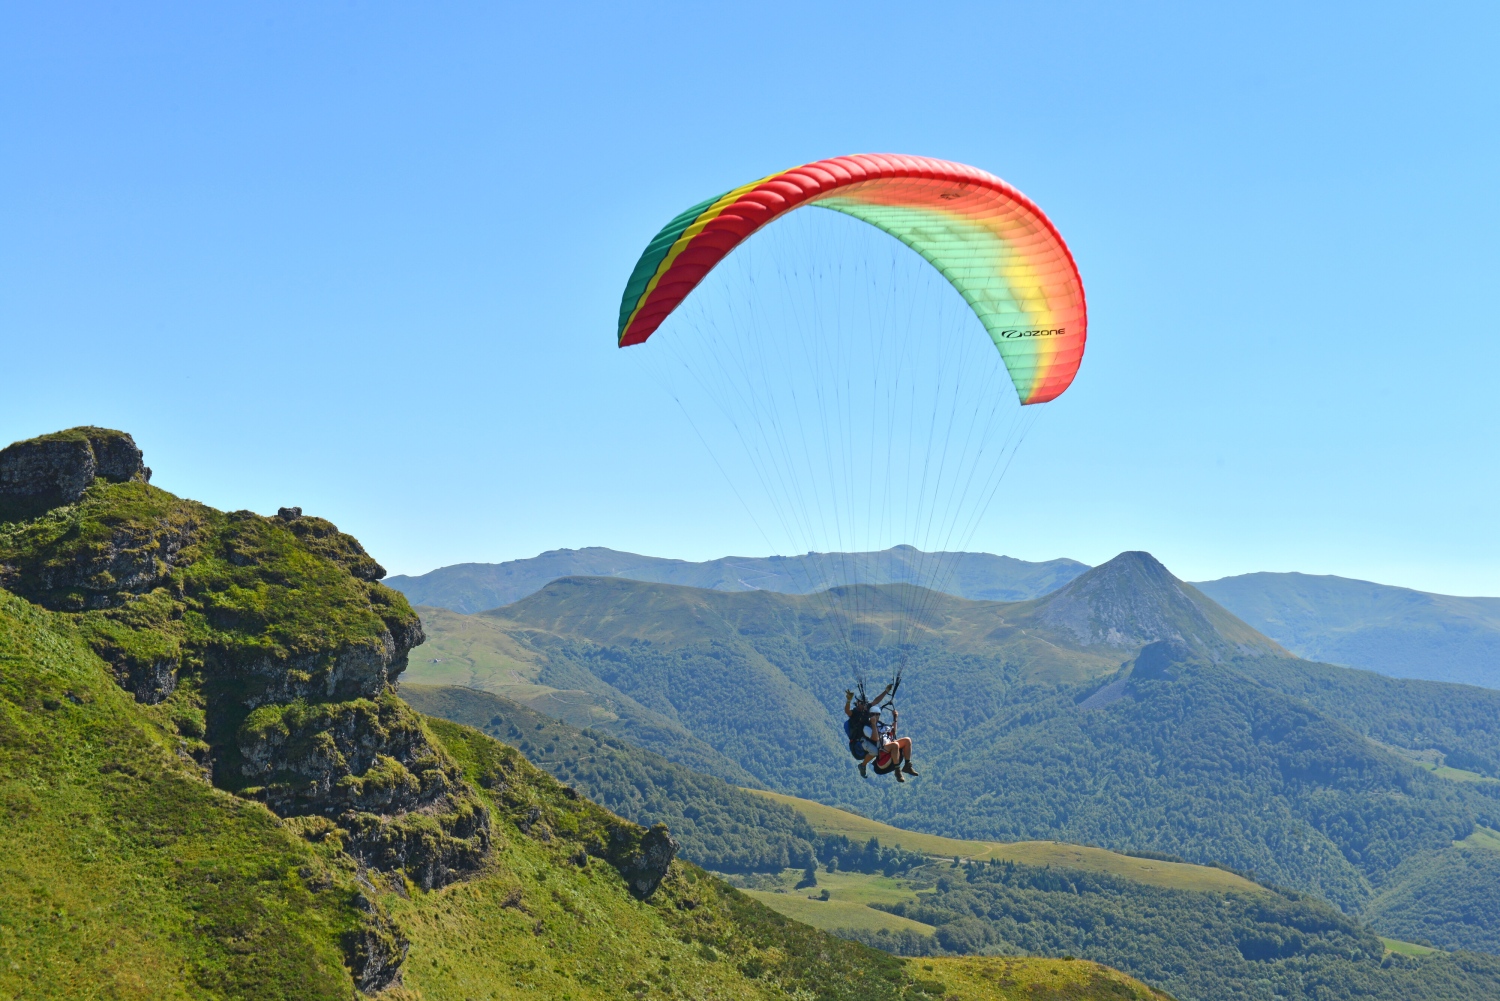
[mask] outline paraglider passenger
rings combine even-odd
[[[881,723],[881,703],[891,691],[892,686],[888,685],[873,700],[854,702],[854,694],[847,690],[844,710],[849,720],[847,727],[851,740],[851,750],[857,749],[864,753],[858,767],[862,777],[867,775],[867,767],[874,761],[876,774],[881,775],[897,770],[897,781],[905,782],[903,774],[917,775],[910,761],[912,743],[910,738],[898,737],[896,733],[898,715],[892,706],[893,722],[887,727]]]
[[[897,773],[897,780],[901,782],[905,781],[902,773],[914,776],[918,775],[911,763],[912,740],[908,737],[899,737],[897,732],[900,713],[892,706],[892,721],[889,726],[880,726],[882,752],[887,753],[895,758],[895,764],[900,764],[900,769]],[[877,761],[877,771],[879,766]]]

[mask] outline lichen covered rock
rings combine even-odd
[[[283,816],[319,814],[333,819],[346,851],[370,867],[382,870],[404,869],[409,879],[426,888],[441,886],[478,867],[489,845],[489,814],[463,780],[456,765],[430,742],[418,715],[388,689],[375,698],[339,703],[270,704],[252,712],[240,729],[238,743],[245,777],[260,784],[245,789]]]

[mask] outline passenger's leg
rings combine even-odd
[[[901,738],[899,742],[902,749],[903,765],[902,771],[913,776],[918,774],[913,767],[911,762],[912,746],[911,738]]]

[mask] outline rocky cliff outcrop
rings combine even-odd
[[[330,521],[284,506],[274,516],[220,511],[152,487],[140,451],[127,434],[96,428],[79,428],[12,445],[0,453],[0,583],[3,601],[26,609],[74,648],[98,690],[108,688],[89,649],[113,669],[114,680],[140,703],[132,717],[180,783],[197,790],[199,777],[245,800],[256,800],[282,819],[274,826],[259,808],[237,807],[271,842],[306,853],[294,880],[279,870],[270,879],[290,892],[334,895],[344,962],[356,988],[370,994],[399,982],[408,943],[380,901],[489,872],[493,845],[530,837],[570,870],[608,862],[638,898],[653,896],[672,871],[677,845],[663,825],[645,831],[537,775],[518,753],[474,732],[436,738],[437,726],[400,700],[393,685],[424,638],[420,621],[403,596],[379,583],[386,571],[353,539]],[[138,755],[108,771],[139,778]],[[459,739],[482,744],[455,759]],[[176,730],[176,756],[161,748]],[[476,756],[493,765],[466,773]],[[66,704],[51,698],[41,712]]]
[[[333,833],[349,854],[372,869],[401,873],[423,887],[441,886],[478,866],[489,846],[490,818],[479,799],[390,686],[423,636],[420,621],[402,596],[377,583],[386,574],[357,541],[329,522],[286,507],[270,518],[246,511],[225,513],[154,488],[131,436],[101,428],[78,428],[9,446],[0,457],[0,551],[0,586],[58,613],[113,667],[117,680],[142,703],[165,704],[188,752],[222,788],[260,800],[284,818],[308,820],[321,838]]]
[[[262,800],[283,817],[317,815],[331,820],[343,843],[345,850],[371,868],[388,871],[401,870],[415,883],[430,890],[477,868],[489,847],[490,825],[487,811],[466,786],[457,767],[431,745],[416,713],[387,688],[372,698],[335,703],[275,703],[254,710],[237,731],[237,744],[242,757],[241,774],[257,784],[240,790]]]

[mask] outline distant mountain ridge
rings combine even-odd
[[[727,591],[766,590],[783,593],[806,593],[809,584],[838,578],[873,583],[932,583],[940,591],[971,600],[1022,601],[1043,597],[1067,585],[1090,567],[1068,558],[1035,563],[983,553],[925,554],[908,547],[863,554],[809,554],[797,557],[727,557],[697,564],[592,547],[549,551],[533,558],[497,564],[469,563],[443,567],[420,576],[393,576],[383,581],[417,604],[471,614],[519,601],[556,579],[571,576],[606,576]],[[1392,677],[1416,678],[1500,688],[1500,598],[1448,596],[1347,578],[1291,573],[1251,573],[1189,585],[1292,653],[1313,660],[1376,671]],[[918,561],[936,557],[952,570],[935,582]]]
[[[1235,614],[1304,658],[1374,670],[1386,675],[1479,685],[1500,689],[1500,598],[1449,596],[1328,575],[1293,573],[1253,573],[1200,583],[1195,586]]]
[[[495,564],[465,563],[441,568],[419,576],[394,575],[382,583],[403,592],[412,603],[471,614],[507,605],[536,592],[551,581],[570,576],[604,576],[725,591],[764,590],[795,595],[824,587],[830,581],[858,581],[871,584],[932,583],[935,565],[942,567],[943,591],[974,600],[1026,601],[1057,589],[1088,569],[1087,565],[1066,558],[1034,563],[986,553],[926,553],[909,546],[898,546],[886,551],[862,553],[811,553],[800,556],[728,557],[702,562],[659,558],[595,547],[547,551],[536,557]]]

